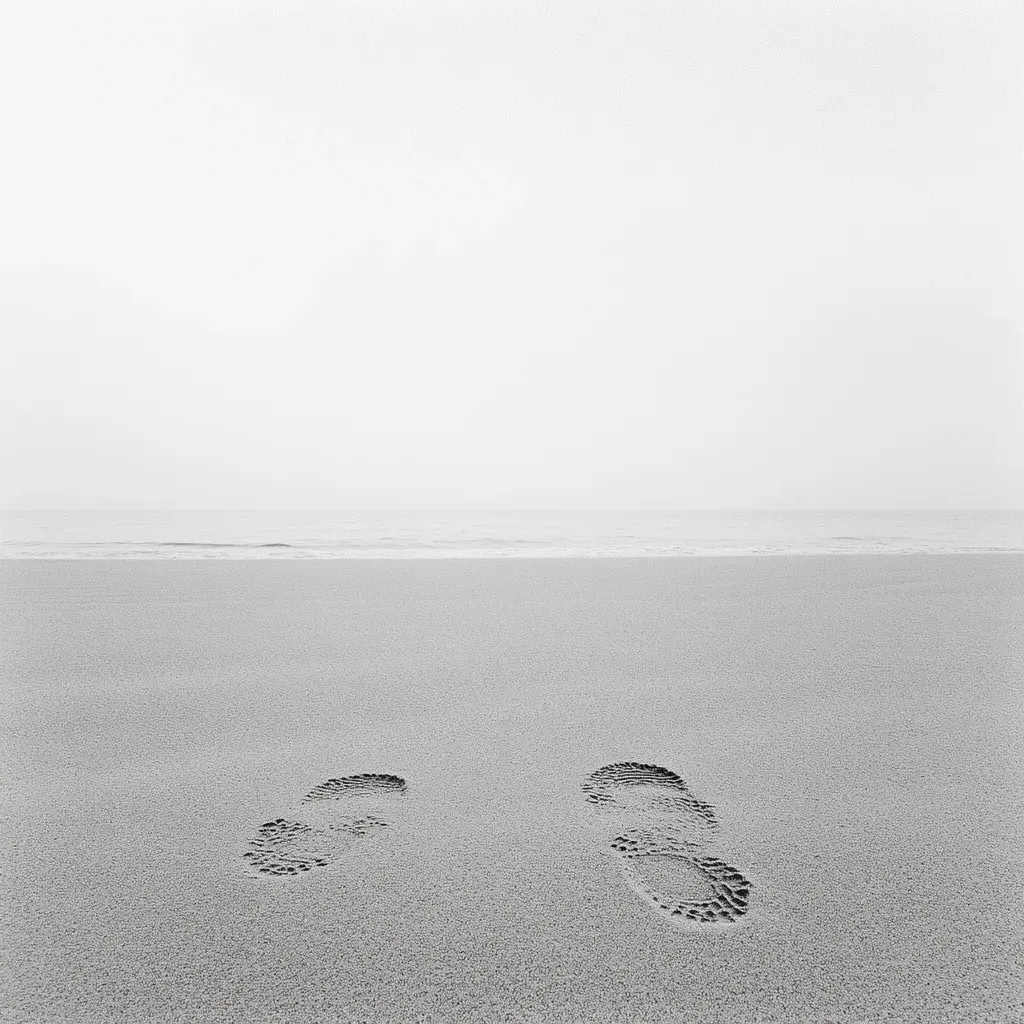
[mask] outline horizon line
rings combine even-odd
[[[330,514],[377,513],[402,514],[445,513],[555,513],[634,513],[707,514],[749,513],[770,514],[884,513],[891,514],[1024,513],[1024,507],[895,508],[874,507],[870,508],[846,507],[791,508],[727,507],[587,507],[577,506],[565,508],[549,507],[480,506],[476,507],[316,507],[312,508],[248,507],[197,507],[183,508],[138,507],[120,508],[0,508],[0,514],[143,513],[173,514],[178,513],[304,513]]]

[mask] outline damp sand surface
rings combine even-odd
[[[6,562],[0,565],[3,790],[0,799],[0,1020],[19,1022],[752,1022],[1024,1022],[1024,776],[1021,765],[1024,558],[1010,554],[699,559],[314,562]]]

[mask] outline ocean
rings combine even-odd
[[[1024,552],[1024,512],[831,512],[517,511],[345,511],[191,511],[157,512],[0,512],[0,558],[262,559],[572,557],[662,557],[801,554]]]

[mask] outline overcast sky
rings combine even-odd
[[[1023,21],[1020,2],[688,0],[640,3],[354,0],[33,2],[6,8],[0,42],[2,139],[0,508],[354,508],[397,507],[1024,508]]]

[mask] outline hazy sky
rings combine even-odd
[[[397,507],[1024,508],[1023,5],[977,0],[602,2],[445,0],[165,0],[161,3],[35,0],[5,8],[0,44],[2,137],[0,506],[11,508]]]

